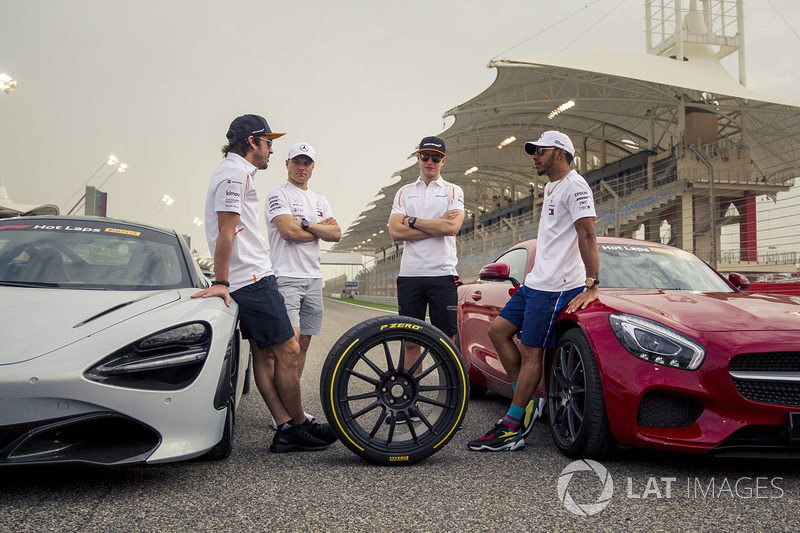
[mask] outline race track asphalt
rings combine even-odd
[[[277,531],[339,531],[343,532],[446,531],[646,531],[800,531],[798,461],[723,461],[691,456],[627,450],[602,463],[613,483],[613,491],[593,470],[561,474],[573,462],[556,451],[546,425],[537,422],[522,452],[478,453],[466,450],[466,442],[483,433],[507,408],[508,400],[494,395],[470,403],[464,426],[442,450],[419,464],[403,467],[381,467],[367,464],[339,443],[322,452],[272,455],[267,449],[273,434],[265,405],[254,388],[242,403],[237,419],[235,448],[230,459],[218,462],[191,461],[177,464],[107,469],[77,467],[0,469],[0,532],[132,531],[136,532]],[[324,357],[341,334],[356,323],[382,313],[327,299],[323,335],[313,339],[302,384],[306,410],[322,417],[319,399],[319,377]],[[567,508],[594,511],[606,488],[606,508],[594,515],[580,516]]]

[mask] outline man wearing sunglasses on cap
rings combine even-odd
[[[595,235],[595,211],[592,191],[583,177],[569,168],[575,153],[573,144],[566,134],[556,131],[545,131],[537,141],[525,143],[525,151],[533,156],[536,173],[547,177],[538,231],[534,269],[526,276],[524,284],[512,297],[490,327],[489,335],[514,389],[513,401],[505,417],[483,436],[468,443],[468,448],[475,451],[522,450],[531,425],[530,405],[542,406],[540,402],[531,400],[541,378],[544,349],[555,346],[554,324],[559,313],[565,306],[568,313],[584,308],[599,297],[599,253]],[[521,332],[521,342],[518,349],[514,339]]]
[[[464,196],[461,188],[442,179],[440,173],[446,158],[445,143],[441,138],[431,136],[423,138],[417,151],[420,175],[416,181],[399,189],[395,196],[389,220],[389,230],[393,241],[402,241],[404,245],[397,285],[399,314],[425,320],[426,311],[429,307],[431,323],[453,339],[457,331],[457,256],[455,236],[460,229],[464,220]],[[408,343],[404,360],[406,368],[410,368],[422,352],[417,344]]]

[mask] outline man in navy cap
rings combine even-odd
[[[277,423],[278,429],[269,448],[273,452],[311,451],[324,449],[337,439],[329,425],[307,420],[302,405],[298,368],[299,346],[276,281],[265,242],[258,229],[258,215],[259,203],[254,180],[256,172],[267,168],[274,140],[285,134],[272,132],[266,120],[258,115],[246,114],[235,119],[230,125],[227,135],[228,143],[222,149],[225,158],[212,175],[206,199],[205,216],[207,241],[214,260],[215,279],[210,287],[191,297],[221,297],[229,306],[232,298],[238,304],[240,324],[243,337],[249,339],[253,358],[256,385]]]
[[[430,136],[422,139],[417,150],[420,175],[416,181],[399,189],[395,196],[389,220],[389,230],[392,241],[403,241],[403,252],[397,284],[397,294],[399,314],[425,320],[427,308],[432,324],[441,330],[453,340],[457,331],[457,255],[455,235],[459,232],[464,220],[464,195],[461,187],[443,180],[440,174],[446,158],[445,142],[440,137]],[[410,368],[420,355],[421,347],[412,343],[406,343],[407,348],[404,359],[406,368]],[[412,416],[412,422],[416,422],[419,418]],[[405,419],[395,423],[406,423]]]

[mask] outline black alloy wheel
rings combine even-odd
[[[578,327],[569,330],[562,335],[548,361],[547,380],[548,402],[547,406],[549,423],[555,444],[564,455],[571,458],[602,458],[608,456],[616,446],[609,426],[599,371],[589,342]]]
[[[368,320],[356,325],[343,335],[332,348],[323,367],[320,390],[322,403],[326,418],[345,446],[369,462],[382,465],[406,465],[415,463],[437,452],[450,440],[463,420],[467,410],[469,391],[467,375],[458,350],[444,333],[428,323],[408,317],[386,316]],[[420,347],[421,356],[405,365],[405,350],[412,343]]]

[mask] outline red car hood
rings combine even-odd
[[[685,291],[658,291],[612,290],[601,291],[600,302],[619,311],[657,320],[670,319],[694,330],[712,332],[739,331],[773,331],[800,330],[800,298],[773,294],[725,293],[704,293]]]

